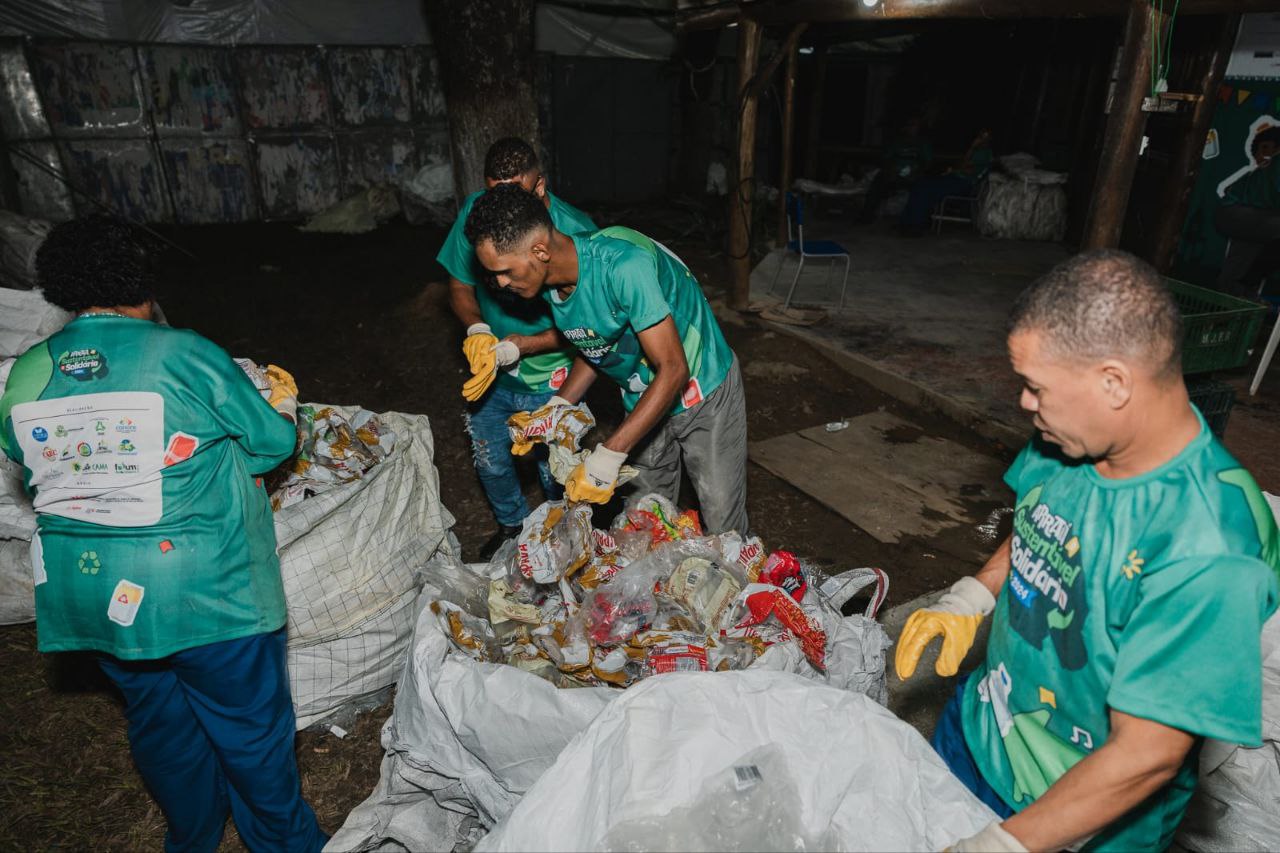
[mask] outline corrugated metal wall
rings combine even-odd
[[[47,172],[54,170],[85,195],[141,221],[189,223],[234,222],[303,218],[375,183],[404,180],[426,165],[450,161],[448,130],[434,54],[430,47],[249,47],[0,40],[0,132],[9,144],[23,213],[59,221],[97,207]]]

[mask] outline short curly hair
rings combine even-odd
[[[76,313],[92,307],[139,306],[152,300],[156,281],[151,254],[146,243],[135,228],[123,220],[103,214],[94,214],[62,223],[53,228],[36,254],[37,283],[49,303]]]
[[[533,147],[519,137],[504,137],[491,144],[486,154],[484,168],[485,177],[493,181],[508,181],[539,168],[539,158]]]
[[[1010,335],[1027,331],[1040,332],[1052,354],[1081,361],[1098,361],[1112,357],[1134,357],[1146,362],[1160,375],[1170,378],[1181,376],[1182,319],[1176,303],[1156,269],[1130,253],[1113,249],[1086,251],[1057,264],[1023,291],[1011,309],[1007,329]]]
[[[554,226],[544,202],[534,194],[525,190],[518,184],[502,184],[483,193],[475,202],[467,218],[464,229],[467,239],[476,247],[486,240],[492,241],[496,250],[505,253],[517,247],[523,239],[540,228],[550,231]]]

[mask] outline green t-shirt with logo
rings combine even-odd
[[[138,319],[100,315],[80,317],[21,356],[13,366],[0,405],[0,448],[24,469],[24,482],[32,497],[38,525],[32,548],[38,644],[41,651],[97,650],[125,659],[155,659],[188,648],[275,630],[285,623],[286,609],[269,498],[260,478],[293,454],[297,429],[269,406],[240,368],[224,351],[200,335]]]
[[[473,245],[467,238],[464,229],[466,220],[475,202],[484,192],[478,190],[463,201],[458,215],[436,259],[453,278],[474,288],[482,317],[499,340],[511,335],[536,335],[554,327],[549,308],[542,300],[525,300],[513,294],[496,291],[485,284],[486,274],[476,258]],[[566,378],[572,362],[572,351],[557,350],[521,358],[511,369],[498,372],[497,384],[520,393],[545,393],[559,389]],[[596,226],[587,214],[548,192],[550,217],[557,230],[567,234],[596,230]]]
[[[1261,737],[1261,627],[1276,606],[1280,545],[1274,517],[1254,480],[1210,433],[1201,418],[1201,433],[1177,457],[1147,474],[1120,480],[1104,479],[1092,465],[1068,462],[1036,439],[1024,449],[1005,476],[1016,495],[1010,574],[997,600],[985,662],[970,678],[962,701],[965,739],[984,778],[1014,811],[1027,807],[1073,765],[1106,743],[1110,730],[1108,708],[1201,736],[1257,746]],[[1171,839],[1196,783],[1197,747],[1171,783],[1089,841],[1086,850],[1163,850]]]
[[[689,370],[690,380],[670,411],[672,415],[697,405],[719,387],[732,365],[733,353],[726,342],[697,280],[679,258],[659,243],[631,229],[616,226],[574,237],[579,266],[577,285],[566,299],[550,288],[545,292],[557,326],[582,357],[622,387],[624,407],[631,412],[655,375],[639,343],[638,334],[671,316],[679,334]]]

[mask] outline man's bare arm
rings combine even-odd
[[[1159,723],[1112,710],[1110,714],[1112,730],[1105,744],[1068,771],[1032,804],[1003,823],[1004,828],[1030,850],[1059,850],[1095,834],[1128,812],[1175,777],[1195,741],[1192,735]]]
[[[473,287],[451,277],[449,281],[449,298],[451,309],[465,328],[484,322]]]
[[[667,415],[677,395],[686,387],[689,377],[689,369],[674,321],[669,315],[662,321],[639,333],[639,342],[654,374],[653,380],[641,396],[635,407],[613,434],[602,443],[607,449],[627,454]]]
[[[1011,569],[1011,535],[1005,539],[975,576],[991,593],[993,597],[998,597],[1000,592]]]
[[[509,335],[504,339],[515,343],[522,357],[559,350],[567,348],[568,344],[560,335],[556,329],[551,328],[534,335],[523,335],[515,334]]]
[[[571,403],[576,404],[580,402],[597,377],[597,371],[580,355],[576,355],[575,359],[565,382],[556,394]]]

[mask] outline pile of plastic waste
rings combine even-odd
[[[430,605],[456,649],[480,661],[509,664],[565,687],[604,685],[624,687],[650,675],[678,671],[718,671],[744,669],[774,643],[795,642],[815,669],[823,670],[827,642],[818,593],[810,588],[808,573],[788,551],[768,552],[760,538],[731,532],[705,536],[696,511],[680,511],[664,497],[650,494],[630,503],[607,530],[592,528],[592,505],[550,501],[539,506],[524,522],[522,532],[498,551],[490,565],[487,621],[444,599]],[[582,405],[557,409],[533,432],[523,423],[520,438],[549,444],[562,472],[582,453],[577,444],[595,421]]]
[[[397,434],[372,411],[360,409],[349,417],[337,407],[306,403],[297,408],[296,418],[298,438],[294,456],[286,463],[282,479],[272,478],[270,485],[272,509],[277,511],[319,494],[333,486],[359,479],[394,452]],[[240,358],[235,360],[265,399],[271,392],[265,370],[250,359]]]

